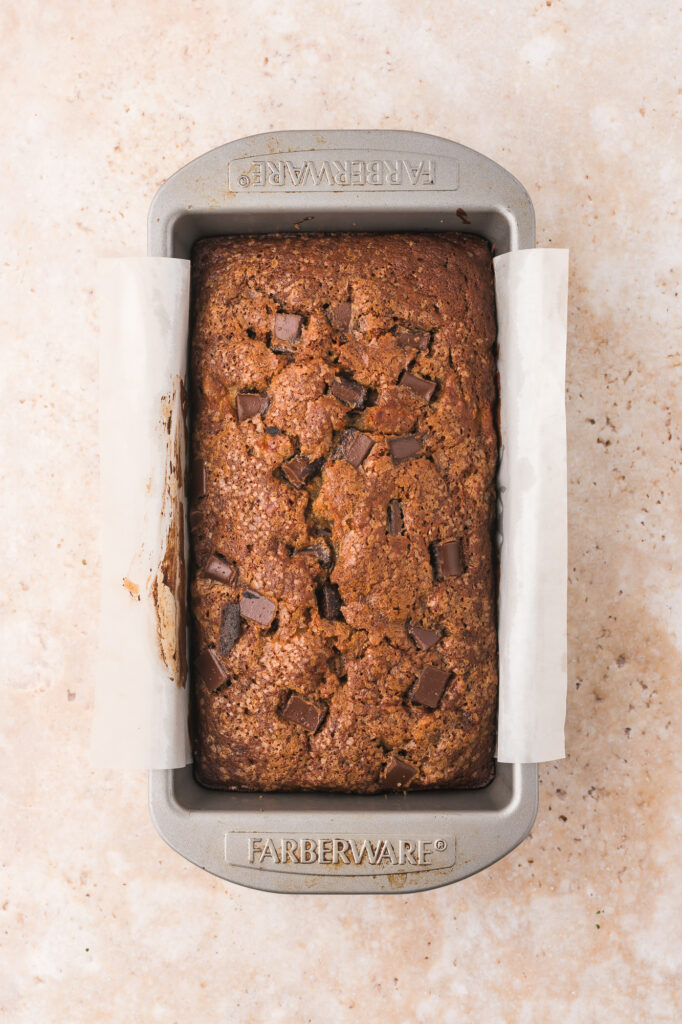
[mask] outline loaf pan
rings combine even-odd
[[[484,789],[386,794],[369,796],[321,793],[258,794],[211,791],[196,784],[191,767],[150,772],[150,808],[154,823],[161,837],[182,856],[218,876],[245,886],[282,893],[404,893],[435,888],[475,874],[507,854],[527,836],[537,813],[538,781],[536,764],[497,764],[494,781]],[[149,256],[189,258],[194,241],[205,236],[302,231],[469,231],[489,239],[496,253],[534,247],[534,212],[527,192],[513,176],[483,155],[443,138],[410,131],[295,131],[253,136],[218,147],[181,168],[159,189],[151,204],[148,223]]]

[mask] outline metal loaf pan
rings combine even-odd
[[[435,888],[480,871],[508,853],[527,836],[536,816],[538,792],[537,765],[498,764],[495,780],[482,790],[421,792],[371,796],[313,793],[255,794],[210,791],[195,783],[191,768],[150,772],[150,809],[155,826],[166,842],[184,857],[220,877],[255,888],[286,893],[402,893]],[[369,130],[262,134],[226,144],[198,158],[179,170],[159,189],[151,205],[148,223],[148,255],[188,258],[195,240],[210,235],[295,231],[470,231],[488,238],[498,253],[534,246],[534,213],[528,194],[514,177],[486,157],[448,140],[413,132]]]

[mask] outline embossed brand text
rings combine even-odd
[[[403,839],[362,839],[335,837],[288,837],[248,836],[248,863],[260,866],[280,864],[305,865],[313,864],[365,866],[369,865],[430,866],[433,851],[443,851],[447,845],[445,840]]]
[[[436,177],[437,165],[435,159],[428,158],[376,159],[369,160],[355,159],[296,160],[284,158],[254,159],[247,168],[240,171],[237,180],[238,185],[243,188],[306,189],[311,187],[348,188],[434,187],[437,183]]]

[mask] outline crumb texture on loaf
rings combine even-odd
[[[368,793],[391,789],[483,786],[492,779],[497,693],[497,648],[493,546],[497,450],[494,288],[490,247],[471,234],[438,234],[233,236],[200,240],[194,247],[191,356],[191,609],[193,621],[193,741],[196,778],[209,787],[250,790],[331,790]]]

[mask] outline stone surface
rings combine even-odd
[[[3,357],[0,626],[2,859],[0,1017],[11,1024],[216,1021],[411,1022],[554,1024],[679,1020],[680,931],[678,686],[682,668],[680,612],[679,329],[679,11],[666,4],[525,0],[474,5],[460,0],[319,4],[303,10],[291,0],[244,5],[172,0],[85,5],[68,0],[39,5],[35,2],[2,6],[3,102],[2,309]],[[531,839],[488,871],[447,889],[408,897],[279,897],[230,886],[181,860],[158,838],[148,816],[145,774],[95,774],[88,759],[97,596],[97,348],[93,264],[99,255],[144,254],[146,210],[156,187],[179,165],[224,141],[271,128],[405,127],[455,138],[505,164],[528,188],[536,207],[539,244],[571,247],[568,371],[570,534],[568,759],[541,768],[540,812]]]

